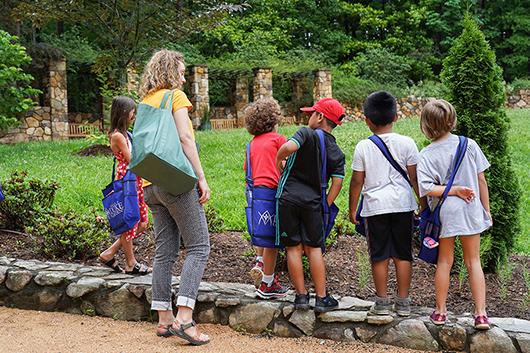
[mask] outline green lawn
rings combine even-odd
[[[107,157],[79,157],[74,153],[88,145],[84,139],[60,142],[19,144],[14,146],[0,145],[0,180],[5,179],[13,170],[27,170],[31,176],[58,181],[61,186],[57,193],[56,204],[60,209],[72,209],[82,213],[91,207],[101,210],[101,190],[110,180],[112,159]],[[224,220],[228,229],[241,230],[245,229],[244,210],[244,175],[243,170],[245,145],[251,137],[245,129],[214,132],[197,132],[197,139],[201,145],[201,158],[212,192],[211,204]],[[530,164],[530,130],[529,126],[530,110],[509,110],[508,114],[512,121],[509,142],[513,157],[513,162],[523,190],[521,215],[522,231],[517,244],[517,251],[530,255],[530,242],[528,237],[530,233],[530,180],[529,176]],[[347,209],[347,186],[349,182],[352,153],[356,143],[371,134],[363,122],[353,122],[336,129],[337,140],[346,155],[347,174],[344,188],[338,200],[338,205],[343,211]],[[413,137],[421,149],[427,142],[419,130],[417,118],[399,120],[395,126],[395,131]],[[293,134],[297,127],[284,127],[279,131],[288,136]]]

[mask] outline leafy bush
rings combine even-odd
[[[30,84],[34,77],[23,72],[22,67],[31,62],[31,58],[26,54],[26,49],[18,43],[18,38],[0,29],[0,131],[5,130],[11,126],[15,126],[18,121],[18,115],[26,111],[32,107],[34,103],[31,97],[39,93],[38,90],[31,88]]]
[[[220,217],[218,212],[214,207],[210,205],[206,205],[204,208],[205,213],[207,222],[208,228],[209,231],[215,233],[219,233],[223,232],[226,228],[225,227],[224,220]]]
[[[383,48],[371,48],[359,56],[357,60],[358,73],[360,78],[381,84],[397,86],[398,87],[406,87],[408,83],[408,72],[411,71],[411,67],[407,58],[393,53]]]
[[[527,79],[516,79],[511,83],[506,85],[506,93],[509,94],[517,94],[519,90],[524,89],[530,89],[530,79],[526,78]]]
[[[51,210],[56,191],[59,188],[57,183],[28,178],[27,172],[14,172],[6,182],[2,183],[6,199],[0,203],[0,226],[7,229],[24,231],[25,227],[32,224],[35,218],[41,213]]]
[[[428,97],[441,98],[443,99],[448,97],[449,93],[448,89],[444,84],[440,82],[433,81],[427,80],[429,81],[424,81],[417,83],[419,84],[414,85],[409,88],[409,95],[413,95],[419,97]]]
[[[487,171],[492,215],[494,222],[493,227],[482,235],[489,248],[482,254],[482,260],[486,270],[495,271],[506,261],[508,254],[512,251],[519,229],[519,212],[520,188],[508,154],[507,137],[509,123],[504,106],[505,97],[500,66],[495,63],[495,56],[475,21],[468,14],[463,22],[464,28],[463,32],[454,43],[449,55],[444,61],[442,76],[443,81],[450,91],[449,100],[455,107],[458,117],[457,133],[475,139],[491,163],[491,168]]]
[[[55,211],[42,213],[34,220],[33,225],[27,228],[27,232],[38,238],[42,238],[43,242],[42,250],[44,255],[55,258],[74,260],[82,260],[93,257],[98,255],[100,247],[108,241],[109,237],[109,230],[106,220],[98,216],[95,211],[85,214],[79,214],[71,211],[64,213]]]
[[[95,134],[91,134],[85,137],[86,140],[92,145],[99,145],[110,146],[109,136],[105,133],[101,132]]]

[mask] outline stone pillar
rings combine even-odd
[[[236,114],[237,122],[239,127],[244,127],[245,123],[244,122],[244,109],[248,106],[249,102],[248,81],[248,76],[238,76],[235,81],[234,100],[235,116]]]
[[[205,65],[195,65],[188,68],[189,70],[187,80],[189,84],[190,90],[189,98],[194,108],[190,115],[194,127],[197,128],[206,114],[209,114],[209,92],[208,71],[208,67]]]
[[[128,92],[135,92],[137,93],[139,89],[139,82],[140,82],[138,73],[136,68],[133,64],[129,64],[127,67],[127,82],[126,87]]]
[[[253,101],[256,101],[261,98],[273,98],[272,75],[272,68],[255,68],[253,71],[254,75],[253,86]]]
[[[291,82],[292,86],[292,101],[296,103],[302,101],[305,95],[306,85],[306,77],[304,76],[297,76],[293,78]]]
[[[314,102],[326,97],[332,97],[332,76],[330,70],[319,69],[314,71],[313,94],[313,98]]]
[[[49,65],[49,88],[48,88],[51,111],[50,110],[51,120],[51,131],[52,139],[67,139],[69,134],[68,119],[67,85],[66,68],[66,60],[64,58],[56,60],[50,60]]]

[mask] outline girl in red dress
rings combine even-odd
[[[128,274],[135,274],[144,275],[152,271],[147,265],[138,263],[135,259],[132,240],[141,235],[147,229],[148,221],[148,208],[144,200],[144,193],[142,185],[142,179],[137,176],[137,187],[140,212],[140,222],[128,231],[124,233],[107,249],[100,254],[99,259],[102,263],[118,272],[124,272]],[[115,179],[121,179],[126,173],[131,157],[131,142],[126,131],[135,118],[136,104],[130,97],[118,96],[113,99],[111,109],[111,126],[109,134],[110,145],[118,164]],[[119,266],[114,256],[118,252],[121,247],[125,256],[126,262],[124,270]]]

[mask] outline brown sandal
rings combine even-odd
[[[196,325],[195,321],[191,321],[190,323],[184,324],[179,322],[180,326],[177,330],[172,325],[169,330],[173,333],[172,334],[177,336],[187,341],[192,345],[197,346],[208,344],[210,341],[209,339],[204,341],[199,339],[201,333],[194,337],[192,337],[184,331],[192,327],[196,326]]]
[[[174,335],[171,329],[172,324],[165,325],[163,324],[159,324],[157,327],[156,335],[159,337],[166,337],[164,338],[170,337]],[[160,332],[159,329],[161,329],[165,330],[164,332]]]

